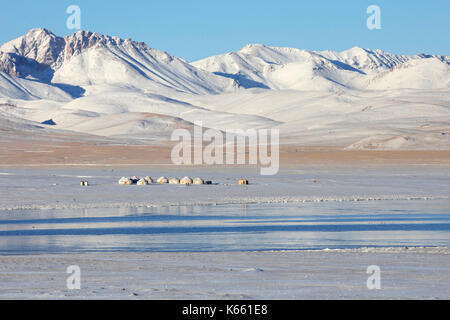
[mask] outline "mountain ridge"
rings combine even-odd
[[[302,77],[313,82],[315,77],[319,76],[343,87],[361,89],[366,89],[364,84],[371,81],[363,79],[394,68],[413,60],[437,59],[448,66],[450,62],[450,57],[424,54],[411,56],[391,54],[381,50],[364,49],[359,47],[355,47],[341,52],[329,51],[311,51],[286,47],[275,47],[259,44],[250,44],[235,52],[231,52],[206,58],[192,63],[196,67],[224,76],[240,80],[246,88],[257,87],[275,89],[299,89],[303,88],[315,90],[317,88],[304,83],[298,85],[282,81],[278,78],[287,78],[286,72],[279,72],[280,76],[273,76],[278,70],[289,68],[295,69],[299,72],[303,71]],[[298,64],[309,64],[309,69],[304,70],[298,69]],[[340,87],[330,83],[327,89]],[[341,77],[336,76],[335,72],[342,72]],[[354,75],[348,72],[355,72]]]
[[[46,29],[32,29],[26,35],[10,41],[0,46],[0,72],[4,72],[14,76],[27,77],[48,83],[66,83],[77,86],[95,84],[99,81],[108,83],[134,81],[129,78],[116,80],[106,72],[115,73],[120,76],[120,70],[131,73],[134,78],[142,78],[137,81],[147,82],[149,86],[151,81],[156,88],[164,87],[195,93],[216,93],[233,87],[233,82],[197,69],[190,65],[184,60],[171,55],[166,52],[151,48],[144,43],[112,36],[107,36],[87,31],[78,31],[66,37],[58,37]],[[30,61],[27,72],[23,72],[23,63],[12,58],[16,56]],[[105,73],[103,78],[99,79],[94,75],[89,76],[90,71],[92,73],[101,72]],[[90,60],[95,60],[99,67],[95,70],[96,65],[86,65]],[[67,74],[73,68],[76,74]],[[88,76],[83,78],[79,74],[87,74]],[[99,56],[95,54],[101,52]]]
[[[450,65],[450,56],[419,54],[414,56],[392,54],[381,50],[356,47],[340,52],[328,50],[322,51],[311,51],[295,48],[270,46],[262,44],[247,44],[238,51],[214,56],[190,63],[183,59],[153,48],[142,42],[81,30],[64,37],[59,37],[47,29],[37,28],[29,31],[23,36],[0,45],[0,71],[15,77],[37,80],[49,84],[61,83],[76,87],[81,87],[96,84],[128,83],[134,86],[159,90],[173,89],[178,91],[203,94],[228,92],[240,88],[246,89],[253,88],[281,90],[285,89],[304,90],[328,90],[335,91],[343,88],[358,89],[369,89],[379,74],[415,60],[436,59],[446,65]],[[404,83],[396,86],[406,88]],[[440,84],[434,84],[438,89]]]
[[[259,44],[247,44],[238,51],[211,57],[190,63],[167,52],[151,48],[145,43],[81,30],[65,37],[59,37],[46,29],[32,29],[25,35],[0,46],[0,121],[14,119],[15,129],[20,128],[20,119],[24,119],[23,128],[28,131],[30,122],[52,130],[66,130],[105,137],[127,137],[132,141],[155,141],[170,140],[170,131],[177,127],[189,128],[201,121],[204,127],[221,131],[236,129],[278,128],[284,141],[316,146],[337,146],[351,149],[392,148],[423,148],[450,149],[450,57],[445,56],[421,54],[409,56],[392,54],[381,50],[356,47],[341,52],[331,51],[313,51],[284,47],[275,47]]]

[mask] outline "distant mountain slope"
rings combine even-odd
[[[122,39],[84,31],[80,31],[64,38],[58,37],[46,29],[33,29],[25,35],[2,45],[0,49],[3,53],[0,57],[0,70],[15,76],[28,77],[55,84],[62,83],[73,86],[83,86],[107,84],[122,84],[147,90],[151,89],[156,90],[169,89],[192,93],[217,93],[227,90],[233,89],[234,81],[197,69],[182,59],[172,56],[165,52],[150,48],[145,43]],[[29,66],[25,69],[23,61],[28,61]],[[14,61],[13,57],[20,57],[23,59]]]
[[[316,53],[298,49],[273,47],[255,44],[246,46],[239,51],[212,57],[192,63],[195,66],[201,69],[209,71],[219,75],[237,80],[242,87],[249,88],[255,87],[277,89],[322,90],[326,90],[331,88],[344,86],[348,79],[359,76],[359,71],[348,66],[333,62]]]
[[[337,61],[341,63],[346,64],[367,74],[388,70],[396,66],[412,60],[423,58],[418,55],[413,56],[399,55],[388,53],[381,50],[376,50],[364,49],[359,47],[355,47],[342,52],[328,51],[317,52],[322,56],[333,61]]]
[[[371,89],[393,89],[402,88],[425,89],[450,88],[450,64],[437,58],[433,57],[432,58],[411,60],[403,64],[398,65],[387,71],[381,72],[373,76],[368,82],[367,86]]]
[[[29,80],[12,76],[6,73],[0,72],[0,98],[7,98],[27,100],[34,99],[50,99],[58,101],[71,101],[71,96],[57,87],[45,84],[37,81]]]
[[[236,79],[243,87],[250,88],[254,87],[275,89],[314,90],[335,90],[343,87],[357,89],[376,89],[376,86],[371,87],[371,79],[388,70],[395,72],[404,64],[416,61],[426,61],[431,59],[437,63],[433,64],[442,74],[440,78],[450,79],[450,74],[443,69],[450,64],[450,57],[442,56],[418,55],[413,56],[397,55],[384,52],[380,50],[372,50],[356,47],[340,53],[332,51],[315,52],[290,48],[272,47],[257,44],[244,46],[240,51],[211,57],[192,63],[196,67],[230,78]],[[391,88],[409,88],[406,78],[402,83],[400,75],[392,84],[385,84]],[[434,88],[444,88],[448,82],[444,79],[444,86],[441,81],[434,83]],[[430,82],[423,88],[430,89]],[[420,78],[421,74],[417,74],[413,77]]]

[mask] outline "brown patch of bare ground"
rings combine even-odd
[[[10,138],[0,137],[0,166],[14,167],[19,166],[60,166],[69,165],[85,166],[94,165],[98,166],[105,165],[136,165],[140,166],[162,164],[171,165],[171,152],[173,143],[169,142],[157,145],[132,145],[116,144],[106,141],[87,140],[82,142],[76,141],[74,137],[61,135],[56,138],[53,135],[51,140],[46,137],[38,137],[22,133]],[[378,165],[418,165],[423,164],[450,165],[450,150],[434,151],[418,151],[414,150],[404,151],[358,150],[349,151],[334,147],[305,147],[290,145],[282,145],[280,149],[280,166],[313,165]]]

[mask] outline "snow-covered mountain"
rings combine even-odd
[[[49,99],[59,101],[67,101],[71,100],[71,96],[66,92],[55,86],[40,82],[22,78],[14,76],[4,72],[0,72],[0,97],[26,100],[35,99]]]
[[[429,57],[431,58],[419,59],[413,59],[402,64],[397,65],[391,69],[383,72],[380,72],[370,78],[367,83],[367,86],[372,89],[392,89],[401,88],[424,89],[450,88],[450,79],[449,75],[450,67],[450,63],[443,61],[438,57]]]
[[[328,51],[317,52],[317,53],[330,60],[346,64],[362,71],[367,74],[375,73],[391,69],[399,65],[411,60],[424,58],[427,56],[413,55],[415,56],[398,55],[385,52],[381,50],[376,50],[364,49],[359,47],[355,47],[342,52]]]
[[[23,36],[4,44],[0,48],[0,71],[16,76],[35,79],[54,84],[64,84],[72,86],[83,86],[113,84],[132,86],[144,90],[159,90],[172,89],[192,93],[217,93],[233,88],[234,82],[207,72],[197,69],[182,59],[172,56],[165,52],[148,47],[145,43],[122,39],[85,31],[80,31],[64,38],[58,37],[46,29],[33,29]]]
[[[327,90],[334,87],[344,86],[347,79],[358,76],[359,71],[346,65],[340,64],[327,59],[317,53],[299,49],[271,47],[255,44],[244,46],[240,51],[225,54],[204,59],[193,63],[193,65],[201,69],[209,71],[219,75],[237,80],[241,86],[246,88],[287,89],[312,90]]]
[[[342,88],[343,87],[357,89],[375,89],[371,85],[375,78],[379,79],[379,75],[386,71],[396,72],[400,66],[415,61],[423,61],[426,65],[428,60],[433,60],[436,68],[448,78],[449,74],[450,57],[443,56],[419,55],[409,56],[392,54],[378,50],[372,50],[356,47],[343,52],[325,51],[319,52],[280,47],[273,47],[257,44],[244,46],[240,51],[207,58],[193,63],[198,68],[237,80],[241,85],[247,88],[257,87],[274,89],[315,90],[319,91]],[[448,88],[448,81],[441,82],[441,76],[434,84],[428,83],[425,88]],[[410,83],[405,78],[405,81],[395,81],[389,88],[410,88]],[[418,79],[422,76],[419,69],[417,75],[413,74],[416,70],[411,69],[412,76]]]
[[[173,128],[192,128],[199,120],[206,127],[218,130],[260,128],[280,128],[283,141],[296,144],[347,147],[351,149],[372,148],[419,148],[450,149],[450,57],[421,54],[411,56],[399,55],[356,47],[343,52],[325,51],[320,52],[253,44],[236,51],[190,63],[140,42],[83,31],[59,38],[47,29],[33,29],[23,36],[0,46],[0,120],[13,122],[16,131],[22,118],[25,131],[32,125],[53,130],[69,130],[73,132],[108,137],[160,141],[169,139]]]

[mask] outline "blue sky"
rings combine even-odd
[[[344,0],[340,1],[260,0],[218,0],[172,1],[134,0],[125,1],[81,0],[42,0],[38,1],[24,0],[2,1],[0,16],[0,44],[26,33],[31,28],[44,27],[61,36],[74,32],[66,27],[67,14],[65,9],[70,5],[78,5],[81,9],[82,29],[146,42],[149,46],[162,50],[191,61],[213,55],[238,50],[247,43],[260,43],[277,46],[286,46],[312,50],[323,50],[327,49],[341,51],[356,46],[384,50],[395,53],[406,54],[424,53],[450,55],[450,18],[450,1],[446,0],[413,1],[409,0]],[[370,31],[366,28],[367,7],[374,4],[381,8],[382,29]]]

